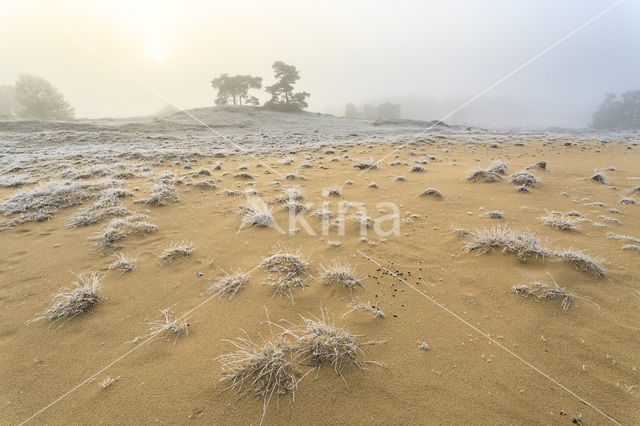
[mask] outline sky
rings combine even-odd
[[[609,0],[361,1],[190,1],[141,0],[77,1],[0,0],[0,84],[13,84],[21,72],[39,75],[51,81],[68,99],[79,117],[120,117],[151,114],[172,103],[183,109],[213,105],[216,94],[209,82],[221,73],[259,75],[266,85],[273,83],[272,63],[278,59],[298,67],[301,77],[296,89],[311,92],[308,111],[343,115],[345,103],[363,104],[390,101],[402,104],[402,117],[427,120],[440,119],[479,94],[483,94],[444,121],[487,126],[546,126],[585,127],[607,91],[619,94],[630,89],[640,89],[640,0],[626,0],[487,91],[485,90],[616,2]],[[255,92],[264,101],[267,97],[263,90]]]

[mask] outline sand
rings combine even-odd
[[[336,323],[365,340],[385,342],[365,348],[359,359],[383,362],[388,368],[372,366],[365,373],[351,368],[340,377],[328,366],[307,375],[299,384],[294,403],[288,394],[272,400],[262,424],[425,424],[442,423],[506,424],[558,423],[605,424],[612,418],[626,425],[640,422],[640,356],[640,252],[620,249],[629,242],[606,238],[608,232],[640,238],[640,206],[619,203],[640,181],[638,146],[623,142],[604,144],[597,140],[529,140],[523,144],[499,143],[495,148],[487,138],[464,144],[454,138],[434,141],[360,143],[345,147],[306,148],[294,153],[262,154],[257,158],[235,155],[217,158],[206,155],[177,162],[144,163],[149,170],[129,179],[124,187],[135,193],[121,202],[135,212],[145,212],[158,231],[147,235],[133,233],[122,240],[120,251],[138,259],[134,272],[107,271],[114,254],[97,251],[88,238],[103,229],[108,221],[72,230],[65,226],[73,213],[91,203],[64,209],[43,222],[29,222],[0,232],[0,305],[3,309],[0,360],[1,424],[18,424],[55,402],[31,421],[37,424],[99,424],[148,423],[258,424],[262,415],[262,401],[251,394],[243,398],[225,390],[217,357],[233,349],[227,341],[247,332],[254,340],[272,339],[266,320],[300,322],[299,315],[319,315],[322,306]],[[372,220],[390,211],[375,204],[390,201],[400,208],[400,234],[381,237],[370,228],[363,242],[360,224],[348,217],[343,237],[333,228],[324,236],[319,218],[305,215],[316,236],[302,228],[292,234],[269,228],[243,226],[238,209],[245,196],[225,196],[222,190],[254,188],[272,210],[277,224],[287,232],[289,213],[276,200],[290,184],[300,187],[312,211],[328,200],[335,214],[338,201],[363,202]],[[598,279],[553,258],[522,262],[500,251],[482,255],[464,251],[460,228],[469,231],[498,225],[536,232],[548,248],[588,250],[589,255],[605,258],[609,279]],[[93,310],[63,323],[25,323],[47,308],[52,295],[75,280],[74,273],[103,273],[103,299]],[[273,297],[264,282],[269,275],[257,266],[266,257],[281,249],[298,250],[311,261],[307,289],[294,288],[294,305],[288,297]],[[386,312],[384,320],[359,311],[340,318],[349,309],[343,299],[351,297],[349,289],[322,285],[320,265],[335,260],[347,262],[356,268],[365,289],[355,288],[352,294]],[[508,163],[508,175],[544,159],[548,168],[530,171],[542,181],[528,193],[519,193],[507,179],[490,184],[465,180],[472,169],[489,166],[494,159]],[[160,319],[166,307],[181,315],[193,309],[187,336],[126,344],[150,333],[144,321]],[[511,293],[514,285],[550,280],[549,274],[568,290],[599,305],[577,298],[566,313],[558,300],[540,300]],[[176,186],[181,200],[160,207],[133,203],[147,195],[156,176],[167,169],[187,180]],[[250,272],[250,280],[232,300],[211,297],[205,290],[228,271]],[[563,232],[540,224],[541,215],[576,210],[591,221],[581,222],[582,232]],[[187,239],[196,247],[190,257],[162,263],[158,255],[173,243]],[[353,167],[354,159],[382,159],[378,169],[363,172]],[[612,188],[589,179],[593,172],[608,167]],[[341,197],[323,197],[324,187],[342,186]],[[50,172],[57,162],[81,170],[71,159],[53,159],[46,166]],[[439,189],[444,198],[418,197],[428,187]],[[241,164],[256,180],[234,178]],[[213,178],[217,189],[202,189],[194,183]],[[425,158],[425,172],[410,172],[412,166]],[[2,201],[20,188],[0,188]],[[119,378],[104,390],[99,385],[106,377]],[[503,211],[503,219],[489,218],[488,211]],[[601,215],[618,218],[620,224],[603,222]],[[211,176],[193,175],[203,167],[211,171]],[[299,167],[308,157],[312,168]],[[425,341],[429,350],[418,348]]]

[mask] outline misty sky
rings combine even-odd
[[[78,117],[128,116],[154,113],[168,103],[46,21],[52,21],[185,109],[213,105],[215,94],[209,82],[222,72],[261,75],[265,84],[273,83],[271,64],[278,59],[297,66],[302,76],[297,89],[311,92],[309,111],[342,114],[345,104],[391,100],[402,104],[404,117],[429,120],[440,118],[615,2],[611,0],[535,1],[246,1],[74,1],[36,1],[0,0],[0,84],[12,84],[21,71],[43,76],[60,89],[75,108]],[[627,0],[448,120],[482,125],[585,126],[606,92],[619,93],[628,89],[640,89],[640,1]]]

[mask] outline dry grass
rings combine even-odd
[[[601,277],[607,278],[607,272],[603,265],[605,261],[604,259],[596,258],[591,257],[583,251],[570,248],[565,250],[554,253],[554,255],[562,260],[575,266],[576,270],[583,272],[591,272],[594,276],[596,280]]]
[[[616,234],[612,232],[610,232],[606,234],[606,238],[612,239],[619,240],[636,242],[640,243],[640,239],[631,236],[619,234]]]
[[[367,312],[372,314],[374,318],[385,318],[385,313],[375,306],[372,306],[370,301],[365,303],[359,298],[357,297],[350,300],[345,300],[347,303],[347,305],[350,309],[342,315],[342,318],[351,313],[356,311],[361,312]]]
[[[501,180],[502,178],[500,174],[480,169],[476,169],[471,172],[467,179],[472,182],[483,181],[486,183],[491,183],[496,182]]]
[[[340,186],[333,186],[331,187],[327,187],[322,190],[322,195],[326,197],[337,197],[341,195],[342,187]]]
[[[119,376],[115,378],[113,378],[109,376],[105,377],[100,383],[99,381],[98,385],[101,389],[105,389],[109,387],[114,383],[119,380]]]
[[[148,217],[144,215],[135,214],[125,218],[113,218],[101,233],[95,234],[89,237],[93,244],[104,249],[113,249],[121,246],[118,243],[128,235],[134,232],[141,232],[145,234],[156,232],[158,227],[148,222]]]
[[[271,272],[277,272],[285,274],[299,274],[307,271],[310,262],[298,252],[280,251],[262,260],[260,266],[265,270]]]
[[[269,403],[274,395],[278,398],[282,395],[290,393],[294,402],[298,384],[301,379],[300,374],[296,368],[291,349],[284,339],[279,339],[274,342],[266,342],[259,344],[253,341],[243,329],[243,336],[232,340],[224,340],[234,346],[235,351],[218,356],[216,360],[222,364],[222,377],[220,381],[228,382],[229,386],[225,390],[235,391],[243,396],[253,392],[259,398],[263,399],[263,410],[260,425],[263,420]]]
[[[352,292],[355,287],[360,287],[365,288],[360,279],[356,274],[355,269],[352,265],[335,260],[330,263],[325,263],[321,265],[321,272],[325,285],[334,285],[338,284]]]
[[[53,295],[51,306],[39,316],[27,322],[28,323],[39,321],[44,319],[50,322],[54,322],[65,318],[70,319],[88,311],[96,305],[102,298],[100,292],[102,285],[102,276],[95,273],[88,274],[90,275],[81,274],[77,276],[77,280],[73,282],[73,288],[65,288],[63,292]]]
[[[303,324],[284,331],[283,336],[293,337],[295,342],[294,348],[296,360],[300,360],[311,367],[318,369],[324,365],[331,366],[337,374],[344,378],[343,373],[347,367],[355,367],[362,371],[366,370],[365,365],[370,364],[384,367],[384,364],[373,361],[362,361],[358,359],[359,354],[364,355],[362,346],[382,343],[373,341],[362,343],[357,342],[360,336],[353,335],[343,328],[337,326],[330,320],[327,310],[322,310],[321,319],[311,315],[307,317],[301,316]]]
[[[531,174],[525,171],[519,171],[511,176],[510,182],[515,184],[519,186],[530,187],[535,187],[540,183],[538,178]]]
[[[159,256],[164,262],[169,262],[174,260],[178,257],[181,256],[185,258],[189,258],[191,254],[195,249],[193,243],[186,240],[181,241],[183,242],[177,243],[172,242],[170,246],[164,250]]]
[[[261,199],[252,199],[241,205],[240,212],[243,215],[242,222],[251,226],[263,227],[270,228],[275,226],[275,220],[272,215],[271,210]]]
[[[438,190],[434,188],[429,188],[418,195],[421,197],[426,197],[443,198],[443,197],[442,193]]]
[[[530,286],[524,285],[517,285],[512,288],[513,293],[523,295],[524,297],[535,296],[537,300],[547,299],[548,300],[554,300],[557,298],[562,298],[561,304],[563,312],[565,312],[569,309],[573,302],[574,298],[585,300],[595,305],[600,309],[599,305],[586,298],[571,293],[565,288],[560,287],[553,277],[550,276],[553,282],[552,286],[543,283],[537,282],[532,283]]]
[[[622,250],[629,251],[640,251],[640,246],[636,245],[626,245],[622,247]]]
[[[580,231],[579,221],[575,219],[570,216],[563,214],[546,214],[548,215],[539,218],[543,223],[543,224],[552,228],[564,231]]]
[[[486,214],[491,218],[497,219],[501,219],[505,216],[504,215],[502,211],[491,211]]]
[[[217,296],[223,297],[232,300],[238,292],[249,280],[249,274],[238,271],[234,273],[225,275],[214,284],[207,289],[207,292],[212,293]]]
[[[165,180],[166,181],[158,181],[151,190],[147,198],[140,199],[133,201],[136,203],[140,203],[149,205],[162,206],[166,205],[167,201],[171,201],[178,202],[180,199],[177,191],[173,183],[169,183]]]
[[[354,163],[353,167],[356,168],[363,170],[367,170],[376,169],[378,168],[378,164],[372,159],[367,159],[369,160],[358,160]]]
[[[531,257],[536,258],[540,257],[544,258],[552,254],[550,250],[545,247],[540,243],[536,234],[529,231],[522,232],[509,229],[507,227],[495,226],[497,227],[485,228],[468,233],[465,237],[468,240],[465,245],[466,249],[470,251],[476,251],[483,254],[501,247],[505,254],[515,254],[520,262],[524,263]]]
[[[136,265],[136,258],[130,258],[126,256],[121,252],[115,256],[115,258],[109,266],[107,270],[113,270],[118,269],[124,272],[129,272],[134,270]]]
[[[605,185],[609,185],[610,182],[608,177],[603,173],[599,172],[597,172],[592,175],[590,179],[595,181],[599,183],[601,183]]]
[[[175,336],[175,338],[172,346],[175,346],[178,338],[184,335],[188,336],[188,328],[190,325],[188,322],[191,317],[181,318],[176,318],[173,312],[169,309],[165,309],[160,311],[163,315],[162,319],[150,321],[145,321],[145,324],[149,325],[150,335],[153,336],[157,336],[161,339],[165,334],[168,340]]]

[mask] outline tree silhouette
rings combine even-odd
[[[615,94],[607,93],[603,102],[599,108],[593,115],[592,119],[594,128],[640,128],[640,90],[625,92],[619,99]]]
[[[19,117],[48,120],[67,120],[74,118],[74,110],[64,98],[64,97],[52,84],[43,78],[28,74],[21,74],[15,84],[15,97],[18,104],[18,113]]]
[[[271,94],[271,99],[264,106],[268,108],[284,111],[300,111],[308,107],[306,100],[310,95],[308,92],[301,92],[293,93],[294,85],[300,78],[298,70],[295,66],[286,64],[281,61],[276,61],[272,66],[274,71],[274,75],[277,81],[272,85],[265,88],[266,91]]]
[[[258,105],[259,101],[257,97],[253,96],[249,96],[248,91],[251,89],[260,89],[262,86],[262,78],[249,75],[242,75],[230,76],[225,73],[214,79],[211,83],[214,89],[219,90],[215,102],[218,105],[227,105],[230,99],[234,105],[242,105],[244,99],[244,103],[249,104]]]

